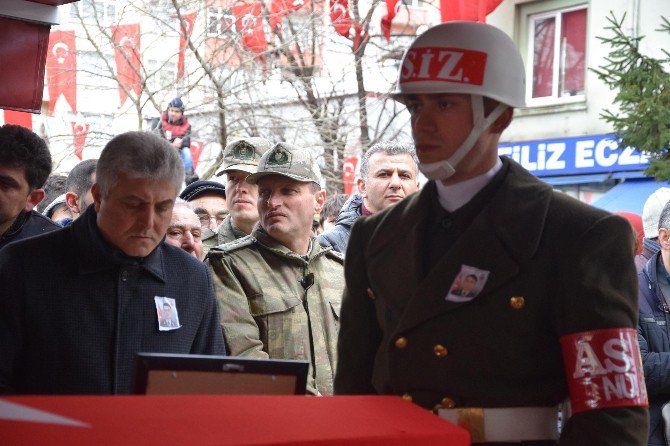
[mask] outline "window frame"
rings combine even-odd
[[[587,75],[588,69],[590,8],[588,3],[582,0],[574,1],[557,1],[549,2],[545,5],[522,6],[520,10],[523,27],[521,31],[520,48],[525,48],[524,52],[526,71],[526,104],[529,108],[552,106],[585,102],[587,95]],[[560,38],[562,27],[562,15],[577,10],[586,10],[584,88],[581,94],[559,97],[559,90],[561,63]],[[554,18],[556,25],[554,39],[554,60],[552,77],[553,83],[551,96],[533,98],[534,41],[534,24],[539,20],[543,20],[549,18]]]
[[[233,35],[237,34],[236,24],[236,20],[232,12],[231,8],[227,8],[220,6],[208,6],[206,10],[207,15],[206,26],[206,33],[207,37],[213,37],[220,38],[226,35]],[[225,16],[230,16],[232,19],[232,26],[224,30],[222,25],[222,21]],[[211,32],[210,29],[211,19],[216,18],[216,32]]]
[[[100,25],[107,26],[111,25],[117,22],[119,6],[118,0],[83,0],[80,2],[72,3],[69,16],[69,20],[79,20],[77,16],[72,8],[77,8],[81,17],[81,21],[84,23],[96,23],[96,12],[99,14],[97,19]],[[112,17],[108,17],[109,7],[113,5],[114,12]],[[97,2],[102,3],[103,5],[102,11],[94,5]],[[90,11],[91,15],[86,15],[87,8]]]

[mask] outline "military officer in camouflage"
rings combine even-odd
[[[216,175],[226,174],[226,198],[229,214],[217,229],[217,237],[209,239],[203,239],[203,243],[211,248],[243,237],[250,234],[259,217],[257,209],[257,186],[246,181],[247,176],[256,172],[261,157],[272,145],[268,140],[258,137],[249,137],[232,141],[225,147],[223,157],[223,169]]]
[[[322,248],[311,233],[313,214],[320,212],[325,200],[325,192],[320,189],[321,175],[314,157],[309,149],[298,148],[286,143],[279,143],[263,155],[258,166],[258,171],[246,178],[246,182],[258,186],[258,210],[260,220],[250,235],[212,249],[209,254],[208,261],[213,271],[218,305],[230,354],[255,358],[278,358],[311,361],[307,385],[309,393],[316,395],[332,395],[336,361],[336,349],[341,297],[344,286],[342,255],[328,248]]]

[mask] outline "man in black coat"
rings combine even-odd
[[[58,225],[33,209],[44,197],[45,193],[42,188],[52,170],[52,159],[46,143],[33,132],[21,126],[8,124],[0,127],[0,248],[12,242],[59,229]]]
[[[666,203],[661,212],[654,234],[661,250],[652,256],[638,275],[639,279],[639,313],[638,336],[644,371],[650,402],[650,428],[648,446],[666,446],[665,435],[666,427],[662,417],[662,408],[665,403],[670,402],[670,353],[668,320],[670,296],[670,281],[669,277],[670,265],[670,203]]]
[[[165,140],[146,132],[129,132],[116,137],[107,144],[99,159],[96,182],[92,188],[94,206],[90,206],[71,226],[44,236],[12,244],[0,252],[0,393],[25,394],[128,394],[132,389],[134,356],[138,352],[225,354],[211,277],[203,264],[182,250],[163,242],[183,175],[183,164],[179,156]],[[166,304],[170,309],[172,324],[162,324]]]
[[[513,41],[503,32],[491,26],[472,22],[448,22],[424,31],[405,53],[395,98],[407,105],[421,170],[430,180],[421,191],[386,210],[360,220],[353,226],[345,263],[346,287],[342,303],[335,394],[396,394],[469,428],[474,443],[539,441],[544,445],[645,445],[648,419],[647,399],[636,337],[637,301],[632,232],[628,221],[586,205],[553,190],[510,159],[498,157],[497,148],[501,133],[511,122],[514,107],[523,107],[525,90],[523,61]],[[471,273],[478,279],[467,297],[450,294]],[[572,411],[562,410],[562,432],[557,432],[558,407],[569,400]]]

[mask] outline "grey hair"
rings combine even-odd
[[[167,140],[148,132],[133,131],[120,134],[109,141],[103,150],[97,164],[96,174],[96,180],[102,196],[107,196],[112,187],[116,185],[121,175],[134,179],[149,178],[168,181],[174,185],[175,197],[180,189],[184,176],[184,168],[182,160],[178,152]]]
[[[415,164],[414,168],[416,173],[418,174],[418,167],[417,165],[419,161],[414,146],[411,144],[386,141],[380,141],[369,148],[364,154],[361,161],[360,172],[361,178],[366,179],[368,178],[369,170],[369,159],[376,153],[384,153],[391,155],[409,154],[412,158]]]
[[[660,215],[658,225],[658,227],[659,231],[662,227],[663,228],[667,230],[670,231],[670,201],[668,201],[663,208]]]

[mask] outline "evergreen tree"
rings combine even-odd
[[[604,110],[601,116],[605,121],[611,124],[621,147],[633,147],[646,152],[651,156],[651,163],[646,173],[653,176],[658,180],[670,180],[670,84],[670,73],[663,68],[670,63],[670,53],[662,49],[665,57],[658,59],[642,54],[639,50],[639,43],[645,36],[630,37],[623,30],[624,15],[619,21],[612,13],[607,19],[609,24],[606,28],[612,37],[597,37],[601,41],[612,48],[603,66],[593,70],[604,83],[617,92],[614,103],[618,110]],[[657,31],[670,33],[670,23],[666,18],[661,17],[663,23]]]

